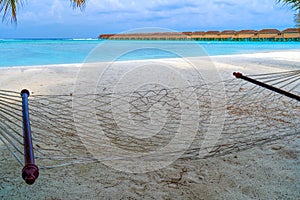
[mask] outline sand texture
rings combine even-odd
[[[299,130],[300,118],[300,106],[298,102],[278,97],[269,92],[254,96],[247,96],[237,104],[233,101],[225,101],[226,119],[222,130],[229,135],[223,134],[216,143],[221,149],[206,147],[217,154],[207,153],[207,157],[198,157],[197,152],[202,136],[198,134],[190,140],[186,138],[192,133],[194,124],[189,122],[181,129],[186,139],[172,150],[179,151],[184,142],[191,142],[189,150],[167,165],[157,169],[159,157],[128,160],[105,162],[105,158],[114,158],[114,152],[110,146],[104,146],[99,149],[95,140],[91,139],[90,143],[81,142],[78,136],[73,125],[66,122],[75,118],[66,106],[77,110],[76,101],[71,102],[72,98],[83,97],[78,104],[90,108],[89,99],[81,96],[95,92],[108,94],[104,98],[109,97],[111,91],[116,93],[115,102],[119,102],[113,108],[117,110],[128,109],[122,105],[122,100],[132,89],[146,92],[151,87],[161,88],[155,84],[160,81],[169,87],[173,84],[175,91],[186,84],[198,92],[197,85],[221,82],[232,86],[232,72],[239,71],[245,74],[258,74],[279,72],[300,69],[300,51],[289,51],[214,57],[208,58],[168,59],[141,61],[124,61],[111,64],[105,63],[20,67],[0,68],[0,89],[18,92],[25,88],[29,89],[36,109],[40,112],[38,103],[48,100],[49,95],[64,95],[53,100],[56,112],[61,111],[56,117],[51,116],[52,111],[45,109],[43,115],[49,118],[53,117],[53,123],[61,115],[65,117],[60,129],[54,126],[55,133],[42,132],[49,129],[44,127],[32,128],[40,134],[37,138],[40,146],[65,151],[67,156],[71,152],[77,159],[59,160],[37,159],[37,164],[43,167],[40,171],[40,176],[34,185],[29,186],[24,183],[21,176],[22,167],[0,140],[0,199],[151,199],[300,199],[300,136]],[[154,144],[143,148],[142,137],[149,137],[144,130],[157,131],[145,123],[148,119],[146,115],[138,115],[141,111],[140,104],[131,104],[136,114],[131,118],[141,125],[141,131],[126,125],[126,120],[122,121],[122,112],[115,120],[120,122],[119,126],[140,135],[141,140],[119,141],[113,124],[101,124],[110,120],[110,115],[104,112],[105,102],[100,102],[103,113],[96,113],[101,126],[105,126],[114,143],[126,150],[120,156],[125,156],[127,151],[137,156],[142,151],[148,152],[154,151],[156,142],[162,142],[156,145],[166,145],[173,135],[169,132],[178,128],[178,120],[192,122],[194,114],[187,117],[183,115],[178,119],[176,114],[177,108],[169,104],[154,104],[156,109],[150,117],[153,123],[163,127],[162,123],[169,124],[165,136],[161,130],[157,140],[151,140]],[[194,107],[192,95],[183,100],[177,96],[166,95],[161,97],[161,102],[172,102],[172,98],[181,100],[181,105],[190,105],[185,111],[190,112]],[[95,129],[89,119],[92,112],[79,110],[75,113],[83,112],[80,116],[87,120],[80,121],[90,137]],[[85,162],[52,168],[45,168],[54,164],[63,164],[70,160],[75,163],[79,156],[90,159]],[[165,107],[174,112],[173,118],[168,121],[159,121]],[[276,133],[293,133],[291,136],[265,142],[268,137],[279,135]],[[107,153],[99,159],[93,159],[92,152],[100,150]],[[211,115],[210,107],[196,105],[200,108],[200,117],[205,112]],[[210,129],[203,124],[212,121],[208,118],[199,124],[199,130]],[[186,63],[196,64],[202,78],[194,75],[195,69]],[[168,66],[165,68],[174,70],[159,72],[159,66]],[[264,113],[256,118],[251,118],[254,111]],[[247,94],[247,88],[239,86],[238,91]],[[46,123],[33,116],[33,127],[37,122]],[[44,150],[47,155],[55,155],[53,151]],[[166,160],[174,154],[161,156]],[[261,98],[261,101],[254,101],[250,98]],[[143,70],[139,71],[135,66],[142,66]],[[212,131],[219,131],[218,127],[213,127]],[[147,96],[148,103],[154,99]],[[146,164],[149,158],[150,162],[144,168],[144,160]],[[140,91],[139,95],[150,95]],[[146,85],[142,82],[147,80],[150,84]],[[185,79],[176,79],[181,75]],[[296,92],[300,90],[299,86],[295,88]],[[62,133],[70,134],[67,138]],[[57,142],[57,146],[53,145],[52,141]],[[283,105],[289,106],[282,110]],[[201,102],[206,102],[205,96]],[[57,152],[61,157],[63,152]],[[80,144],[81,148],[74,148]],[[164,77],[165,73],[171,76]],[[243,146],[242,141],[248,144]],[[131,94],[131,99],[136,97]],[[271,95],[264,98],[265,94]],[[237,145],[235,147],[226,144]],[[53,138],[49,140],[51,134]]]

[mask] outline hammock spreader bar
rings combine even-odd
[[[25,165],[22,170],[22,177],[25,181],[29,185],[33,184],[38,177],[39,175],[39,169],[37,165],[35,165],[33,147],[32,140],[30,123],[29,114],[28,98],[30,94],[28,90],[24,89],[21,91],[22,103],[22,108],[23,128],[23,133],[24,149],[24,153]]]
[[[300,96],[298,96],[289,92],[283,90],[272,86],[256,80],[243,75],[242,73],[238,72],[234,72],[233,75],[237,78],[239,78],[247,81],[260,86],[273,91],[288,97],[291,98],[295,99],[299,101],[300,101]]]

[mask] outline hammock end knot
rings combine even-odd
[[[238,72],[234,72],[233,74],[236,78],[240,78],[244,75],[242,73]]]
[[[21,97],[22,95],[22,94],[26,93],[29,98],[30,94],[29,90],[25,89],[24,88],[21,92]]]
[[[27,166],[26,164],[22,170],[22,177],[27,184],[32,185],[38,177],[39,175],[39,170],[38,166],[37,166],[34,164],[27,164]]]

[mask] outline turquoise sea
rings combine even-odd
[[[96,57],[87,60],[96,61],[112,61],[110,59],[129,60],[165,58],[202,56],[209,55],[207,56],[224,55],[239,54],[263,52],[290,50],[300,49],[300,42],[240,42],[194,41],[112,41],[93,39],[4,39],[0,40],[0,67],[21,66],[43,65],[54,64],[62,64],[81,63],[85,62],[92,51],[96,51],[100,49]]]

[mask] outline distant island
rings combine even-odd
[[[115,34],[103,34],[99,35],[98,39],[123,40],[188,40],[211,41],[296,41],[300,42],[300,28],[289,28],[281,31],[274,29],[250,30],[243,30],[237,31],[233,30],[215,31],[210,31],[180,32],[167,32],[145,33],[137,33]]]

